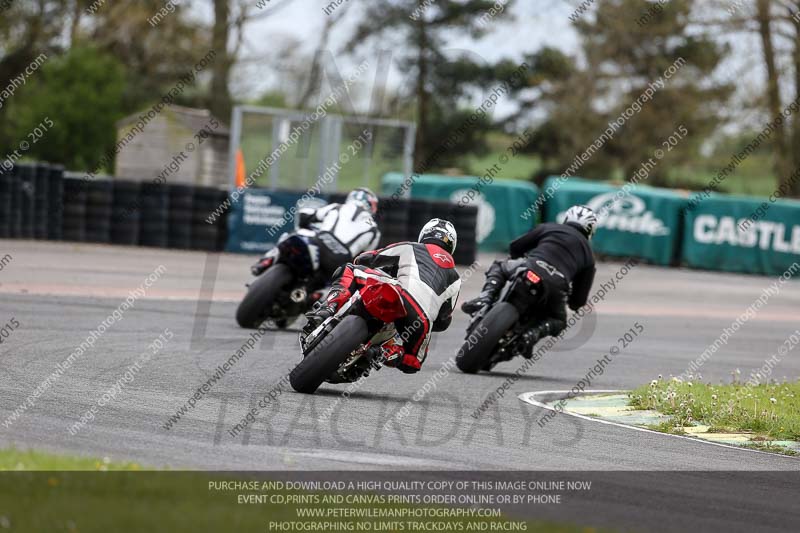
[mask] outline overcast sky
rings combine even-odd
[[[268,89],[275,87],[282,75],[275,67],[275,57],[281,55],[278,51],[288,43],[296,41],[299,55],[310,56],[316,47],[326,16],[322,9],[330,0],[271,0],[269,9],[279,9],[274,15],[248,26],[242,57],[246,60],[235,70],[232,82],[232,90],[236,97],[248,99],[256,98]],[[455,38],[448,44],[454,52],[466,50],[492,61],[502,58],[517,60],[545,45],[556,47],[570,53],[579,52],[578,38],[568,19],[578,0],[520,0],[510,9],[514,18],[492,21],[490,32],[481,39]],[[759,43],[754,37],[740,35],[720,35],[719,39],[724,39],[734,48],[730,58],[717,72],[718,79],[734,80],[739,89],[739,101],[750,99],[761,94],[763,75],[758,55]],[[337,57],[337,66],[345,76],[356,67],[357,62],[340,54],[341,46],[352,33],[354,25],[360,18],[361,3],[369,0],[344,0],[349,7],[346,17],[334,30],[329,48]],[[361,94],[355,96],[355,103],[361,112],[367,109],[375,68],[365,75]],[[388,86],[394,87],[403,82],[402,73],[395,68],[390,71]],[[510,103],[501,101],[497,108],[499,115],[512,109]],[[366,57],[374,62],[376,55],[367,52]]]
[[[326,16],[321,7],[328,4],[321,0],[272,0],[271,5],[288,4],[274,15],[251,25],[246,32],[246,47],[242,56],[252,58],[238,69],[233,79],[233,89],[236,96],[248,98],[256,97],[275,83],[275,73],[267,60],[274,56],[276,49],[293,40],[299,40],[304,53],[310,55],[316,47]],[[546,44],[574,51],[577,46],[576,36],[569,24],[568,16],[573,9],[563,1],[524,1],[517,3],[512,12],[514,19],[491,23],[490,32],[478,41],[467,38],[453,39],[449,44],[455,54],[460,50],[465,50],[492,61],[502,58],[521,60],[524,54],[534,51]],[[336,53],[352,33],[355,22],[360,18],[358,0],[348,0],[352,4],[345,18],[336,28],[332,36],[330,49]],[[338,67],[344,72],[355,67],[356,62],[337,54]],[[392,69],[388,84],[393,87],[402,82],[402,74]],[[531,4],[549,5],[549,7],[535,7]]]

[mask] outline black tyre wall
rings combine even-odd
[[[11,237],[11,221],[12,191],[13,187],[12,182],[14,178],[12,173],[13,169],[4,170],[0,168],[0,238],[6,239]]]
[[[222,211],[220,209],[228,198],[228,192],[212,187],[195,187],[192,210],[191,225],[191,249],[214,251],[222,250],[227,240],[227,221],[229,209]]]
[[[377,217],[377,221],[381,234],[380,247],[390,244],[407,240],[409,219],[409,205],[408,201],[404,199],[399,199],[393,202],[390,198],[380,199]]]
[[[36,169],[35,165],[27,164],[17,164],[17,173],[20,186],[19,198],[21,215],[20,224],[19,237],[26,239],[30,239],[34,238],[34,225],[36,217],[35,202]]]
[[[104,179],[98,179],[87,182],[86,205],[86,239],[89,242],[104,243],[110,243],[110,234],[113,194],[113,181]]]
[[[87,194],[87,181],[81,178],[73,177],[65,177],[63,181],[63,204],[62,217],[63,239],[67,241],[86,242],[86,216]]]
[[[63,189],[64,167],[59,165],[50,165],[48,170],[48,209],[47,216],[48,220],[47,227],[47,239],[52,240],[61,240],[63,236],[62,220],[64,196]]]
[[[144,246],[163,247],[168,247],[168,220],[169,196],[167,187],[163,184],[143,183],[141,191],[141,217],[139,239],[139,244]]]
[[[458,243],[454,258],[457,264],[464,265],[472,264],[476,260],[478,248],[476,236],[478,210],[477,206],[471,205],[459,206],[456,204],[451,204],[449,210],[449,219],[455,226],[458,236]]]
[[[136,181],[120,180],[113,180],[113,195],[110,226],[110,241],[115,244],[130,245],[138,245],[139,239],[141,216],[141,183]]]
[[[34,178],[34,219],[33,224],[34,238],[39,239],[46,239],[48,234],[50,203],[49,182],[50,166],[46,163],[38,163],[33,166]]]
[[[187,249],[191,247],[192,224],[193,216],[194,194],[194,186],[179,184],[169,185],[168,242],[170,248]]]
[[[12,238],[20,238],[22,233],[21,228],[22,222],[21,187],[21,180],[18,167],[14,165],[9,172],[9,192],[11,200],[11,205],[9,213],[9,236]]]

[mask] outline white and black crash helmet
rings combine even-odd
[[[441,247],[451,254],[455,252],[457,241],[457,234],[454,225],[450,222],[446,220],[438,218],[433,218],[422,227],[418,238],[418,242],[423,243],[433,242]]]
[[[566,212],[562,223],[577,226],[587,238],[591,239],[597,228],[598,220],[597,216],[592,209],[584,205],[577,205],[569,208]]]
[[[347,197],[346,203],[352,203],[358,205],[367,210],[373,215],[377,214],[378,206],[378,196],[369,189],[365,187],[359,187],[350,192]]]

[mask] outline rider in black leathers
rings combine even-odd
[[[563,223],[544,223],[512,242],[509,247],[510,259],[495,261],[486,273],[486,281],[481,293],[477,298],[466,302],[461,306],[464,312],[473,315],[485,307],[494,303],[506,282],[519,267],[524,266],[533,271],[541,278],[542,289],[533,297],[537,299],[535,308],[540,317],[535,326],[526,332],[523,340],[530,350],[542,337],[559,335],[566,327],[567,314],[566,304],[575,311],[587,303],[595,273],[595,262],[589,241],[597,226],[597,217],[591,209],[585,206],[574,206],[568,210]]]

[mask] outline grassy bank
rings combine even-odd
[[[12,448],[0,450],[0,471],[137,471],[142,468],[136,463],[128,462],[116,462],[107,457],[99,458],[72,456],[65,456],[46,453],[30,450],[24,451]]]
[[[679,431],[683,427],[698,424],[710,426],[709,431],[722,433],[733,432],[746,432],[754,434],[753,441],[800,441],[800,381],[792,383],[749,385],[739,383],[720,385],[686,382],[675,379],[665,381],[659,379],[630,392],[630,405],[638,409],[649,409],[671,416],[671,420],[658,429],[665,431]]]

